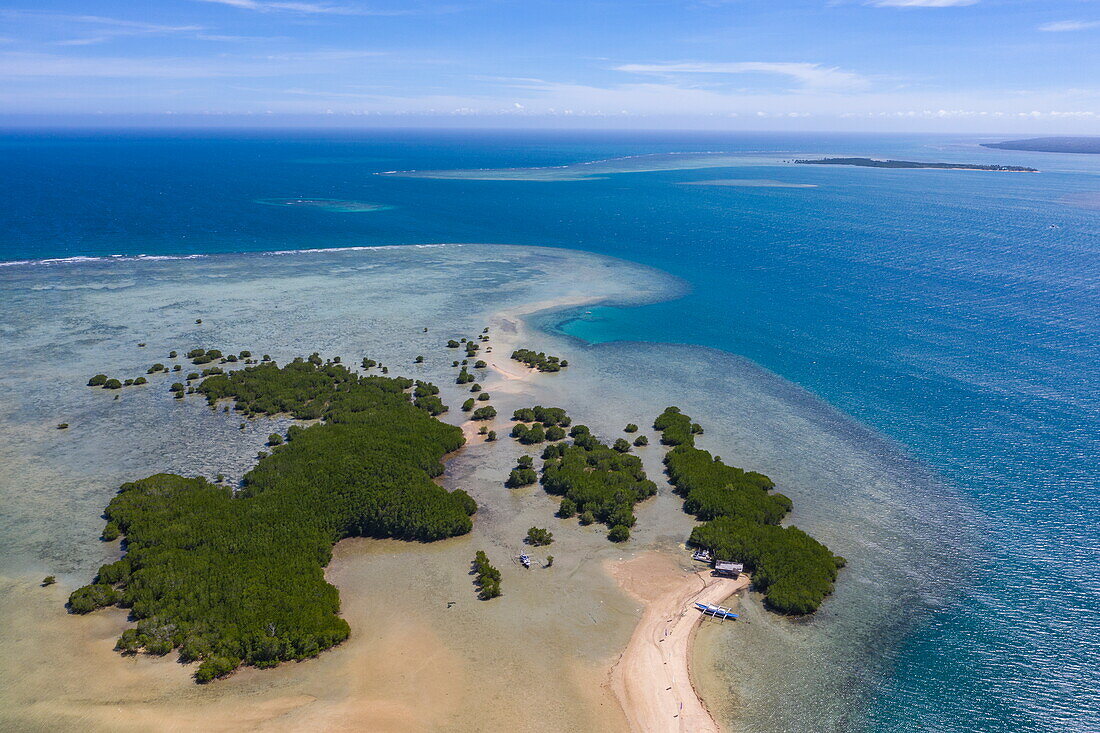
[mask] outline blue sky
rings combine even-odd
[[[610,127],[699,127],[741,129],[1012,131],[1100,133],[1100,0],[406,0],[33,0],[1,0],[0,5],[0,113],[8,120],[27,115],[46,120],[112,119],[120,115],[150,120],[255,117],[274,120],[330,119],[366,124],[504,125]]]

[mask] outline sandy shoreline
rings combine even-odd
[[[525,304],[521,307],[497,312],[492,317],[490,323],[493,353],[481,355],[492,371],[505,379],[504,391],[517,391],[507,383],[511,382],[523,382],[539,374],[537,370],[510,359],[510,355],[517,348],[524,346],[530,336],[526,320],[533,315],[550,311],[595,304],[607,299],[601,296],[565,296],[559,298],[546,300]]]
[[[706,570],[686,570],[670,555],[647,551],[630,560],[609,564],[608,570],[624,590],[645,604],[645,609],[624,652],[611,671],[611,687],[628,720],[631,730],[694,733],[720,733],[721,729],[700,697],[690,678],[691,656],[695,632],[704,617],[692,607],[695,602],[717,604],[749,586],[747,575],[737,579],[714,577]]]

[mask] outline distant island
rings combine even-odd
[[[983,143],[983,147],[998,149],[1043,152],[1095,154],[1100,154],[1100,137],[1050,137],[1015,140],[993,143]]]
[[[937,162],[922,162],[891,160],[877,160],[869,158],[825,158],[821,159],[799,159],[792,161],[797,164],[840,165],[881,168],[904,169],[936,169],[1011,172],[1039,172],[1034,168],[1019,166],[1010,166],[987,164],[968,164]]]

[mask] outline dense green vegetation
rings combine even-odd
[[[202,660],[195,679],[206,682],[243,664],[265,667],[314,655],[346,639],[350,627],[339,615],[339,595],[322,575],[334,542],[352,535],[430,541],[469,532],[476,503],[463,490],[448,492],[430,480],[442,472],[441,457],[463,444],[462,432],[433,418],[410,399],[411,380],[356,375],[340,365],[299,359],[281,368],[270,362],[207,378],[197,387],[211,405],[228,398],[246,415],[286,413],[299,418],[324,420],[309,427],[290,426],[284,444],[273,447],[247,475],[239,492],[200,479],[162,473],[123,486],[107,507],[104,540],[125,534],[127,554],[121,561],[102,567],[94,583],[71,594],[70,609],[81,614],[112,603],[129,608],[138,625],[119,640],[119,650],[164,653],[179,648],[182,660]]]
[[[536,546],[547,546],[553,542],[553,534],[548,529],[535,527],[530,527],[527,533],[526,541],[529,545]]]
[[[475,583],[479,589],[479,599],[486,600],[501,596],[500,582],[501,578],[500,571],[491,565],[485,552],[480,550],[475,553],[473,564],[473,573],[475,577]]]
[[[656,485],[647,478],[640,460],[635,456],[623,454],[601,443],[586,431],[575,436],[573,445],[558,443],[547,446],[543,453],[542,485],[548,493],[563,497],[558,514],[564,517],[572,516],[579,511],[590,516],[592,521],[598,521],[613,529],[618,526],[629,528],[635,524],[634,504],[656,494]]]
[[[508,478],[505,483],[506,487],[511,488],[517,488],[534,484],[538,481],[538,475],[532,467],[533,461],[530,456],[521,456],[517,462],[517,466],[511,471]]]
[[[674,446],[685,444],[694,445],[694,436],[703,432],[702,427],[680,412],[678,407],[668,407],[655,421],[653,427],[662,432],[661,443]]]
[[[529,349],[522,348],[514,351],[511,356],[512,359],[525,364],[529,367],[534,368],[541,372],[556,372],[568,366],[568,361],[555,356],[549,356],[542,352],[535,352]]]
[[[413,394],[415,406],[426,411],[431,415],[434,416],[447,412],[448,408],[439,397],[439,387],[430,383],[417,380],[415,384]]]
[[[471,416],[472,420],[489,420],[495,418],[497,414],[496,409],[492,406],[483,406],[474,410]]]
[[[580,513],[583,525],[598,521],[613,529],[622,527],[612,535],[620,541],[629,537],[629,529],[636,521],[633,511],[634,504],[657,493],[655,484],[646,477],[639,458],[625,454],[630,450],[630,444],[622,439],[613,448],[603,444],[583,425],[572,425],[572,420],[562,408],[538,406],[514,410],[513,419],[518,421],[510,434],[521,443],[528,445],[551,442],[543,451],[542,484],[547,492],[562,497],[558,512],[558,517],[569,518]],[[522,456],[506,483],[510,487],[533,484],[535,474],[529,456]],[[574,441],[571,445],[561,442],[566,436],[566,427]]]
[[[571,426],[571,420],[563,408],[547,407],[537,405],[531,408],[522,408],[514,411],[512,419],[521,422],[540,422],[545,427],[558,426],[565,428]]]
[[[513,427],[511,433],[512,437],[516,438],[519,442],[525,445],[535,445],[546,441],[546,433],[542,425],[537,423],[529,427],[523,423],[519,423]]]
[[[834,555],[823,545],[798,528],[759,524],[733,517],[720,517],[693,529],[690,540],[691,545],[708,548],[719,558],[741,561],[751,573],[754,588],[765,593],[765,604],[774,611],[791,614],[806,614],[814,612],[832,590],[838,571],[844,564],[844,559]]]
[[[666,455],[665,461],[670,481],[684,500],[684,510],[706,523],[692,531],[690,544],[710,550],[716,558],[741,562],[752,575],[753,587],[765,594],[765,604],[780,613],[803,614],[814,612],[831,591],[843,558],[833,555],[826,547],[795,527],[780,527],[779,523],[791,509],[791,500],[784,495],[772,492],[775,484],[767,476],[724,464],[720,458],[694,446],[693,422],[676,407],[669,407],[653,425],[663,431],[662,442],[675,446]]]
[[[216,360],[222,359],[223,355],[221,351],[216,349],[205,350],[201,349],[195,349],[187,353],[187,358],[191,360],[193,364],[198,365],[209,363]]]
[[[103,386],[108,379],[107,375],[103,374],[97,374],[88,380],[87,386]]]

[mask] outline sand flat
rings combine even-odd
[[[694,687],[690,674],[691,654],[695,631],[705,617],[692,606],[697,602],[712,604],[721,603],[735,593],[748,587],[749,580],[746,574],[737,579],[711,576],[709,569],[685,569],[675,557],[667,553],[645,552],[629,560],[609,564],[608,569],[624,590],[645,603],[645,609],[625,650],[611,672],[611,687],[633,731],[692,733],[720,733],[721,729]]]

